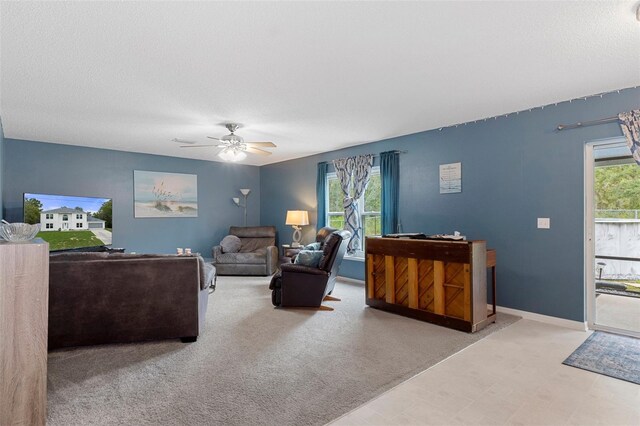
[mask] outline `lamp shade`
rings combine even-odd
[[[286,225],[295,225],[299,226],[304,225],[309,225],[308,212],[303,210],[291,210],[287,212],[286,221]]]

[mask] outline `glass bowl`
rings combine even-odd
[[[0,223],[0,237],[8,241],[15,242],[28,241],[33,239],[40,230],[40,224],[34,224],[34,225],[23,223]]]

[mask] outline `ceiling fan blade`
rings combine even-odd
[[[264,150],[248,146],[247,145],[246,152],[247,152],[255,154],[267,156],[272,154],[273,153]]]
[[[220,141],[222,142],[226,142],[222,140],[222,139],[214,137],[208,136],[207,137],[207,138]]]
[[[184,148],[191,148],[210,147],[214,147],[217,145],[182,145],[179,147]]]
[[[278,147],[272,142],[245,142],[246,145],[251,146],[272,147]]]
[[[178,139],[179,138],[175,138],[171,140],[173,142],[187,144],[195,144],[198,142],[193,141]]]

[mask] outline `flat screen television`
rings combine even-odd
[[[37,236],[48,242],[50,251],[70,250],[108,246],[112,245],[112,200],[108,198],[85,197],[43,194],[25,193],[23,202],[24,212],[24,222],[32,224],[40,224],[40,231]]]

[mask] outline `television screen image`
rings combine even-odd
[[[48,242],[51,251],[112,245],[112,200],[107,198],[86,197],[24,193],[24,222],[32,224],[40,224],[40,231],[36,236]]]

